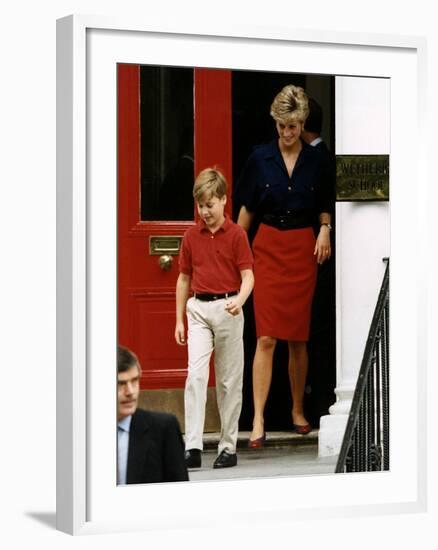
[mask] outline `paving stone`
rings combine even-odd
[[[215,450],[207,450],[203,451],[202,468],[189,471],[189,477],[191,481],[199,481],[267,478],[287,476],[333,474],[336,466],[336,457],[318,458],[317,442],[313,439],[313,443],[308,443],[266,447],[262,449],[238,449],[238,463],[236,467],[221,469],[213,469],[213,463],[217,455]],[[299,436],[303,438],[308,436]]]

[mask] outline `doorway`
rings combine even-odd
[[[270,108],[273,98],[285,85],[292,84],[303,87],[309,95],[321,105],[323,112],[323,124],[321,136],[331,151],[335,152],[334,103],[334,76],[252,71],[232,71],[233,180],[236,185],[244,165],[254,146],[277,138],[274,121],[270,115]],[[308,345],[309,367],[305,398],[306,415],[312,426],[319,427],[319,417],[328,413],[328,409],[335,401],[334,389],[336,384],[336,311],[335,288],[335,253],[329,262],[320,268],[313,309],[311,335]],[[288,358],[287,342],[279,341],[274,356],[274,365],[272,383],[265,411],[265,426],[267,430],[289,430],[291,425],[291,398],[287,368]],[[245,306],[245,330],[244,334],[245,360],[243,403],[240,425],[240,430],[251,430],[253,411],[252,382],[252,365],[256,344],[252,295]],[[240,204],[233,203],[233,219],[237,219]],[[251,242],[257,229],[257,220],[249,236]]]

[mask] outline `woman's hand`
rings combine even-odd
[[[180,345],[186,345],[185,332],[185,327],[183,322],[177,322],[175,328],[175,339],[177,344]]]
[[[317,263],[320,264],[329,259],[331,255],[330,230],[326,225],[321,225],[319,233],[316,242],[315,246],[314,253],[317,257]]]

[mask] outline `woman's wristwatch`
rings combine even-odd
[[[322,226],[324,225],[328,227],[329,231],[332,231],[332,227],[330,223],[325,222],[320,224]]]

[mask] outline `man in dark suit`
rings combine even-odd
[[[140,388],[139,384],[141,373],[141,366],[135,354],[126,348],[119,346],[117,354],[118,370],[118,484],[126,484],[183,481],[188,481],[188,475],[184,459],[184,445],[179,425],[176,417],[170,414],[146,411],[137,408]]]

